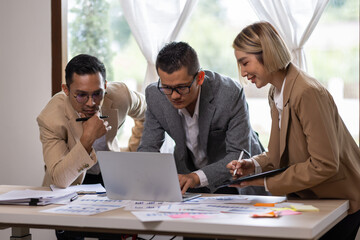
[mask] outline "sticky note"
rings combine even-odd
[[[287,209],[287,210],[276,211],[281,215],[279,216],[294,215],[298,215],[302,213],[297,211]]]
[[[290,210],[294,210],[292,208],[288,208],[284,207],[285,208],[274,207],[276,208],[271,208],[271,210],[279,212],[279,211]]]
[[[309,212],[314,211],[318,212],[319,210],[319,209],[311,205],[291,205],[292,208],[297,211],[304,212]]]
[[[169,217],[174,218],[191,218],[191,215],[188,213],[184,213],[180,214],[177,214],[169,215]]]

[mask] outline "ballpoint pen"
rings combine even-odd
[[[240,161],[242,158],[244,151],[241,151],[239,158],[237,162],[241,162]],[[237,170],[236,168],[233,174],[233,176],[235,176],[237,171]]]
[[[89,117],[85,117],[83,118],[77,118],[76,120],[77,122],[82,121],[87,121],[87,120],[91,118]],[[107,118],[110,116],[101,116],[98,118],[103,119]]]
[[[78,197],[78,195],[73,196],[70,200],[70,202],[75,201]]]

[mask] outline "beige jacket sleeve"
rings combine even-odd
[[[119,129],[124,122],[127,115],[134,120],[134,126],[132,129],[132,133],[129,139],[127,147],[121,149],[121,151],[136,151],[139,145],[142,135],[143,130],[143,126],[145,118],[146,104],[144,95],[135,91],[130,90],[124,83],[119,82],[115,83],[111,83],[107,89],[108,95],[112,102],[112,108],[118,110],[119,120]]]
[[[64,114],[65,96],[58,95],[53,98],[40,114],[37,119],[40,132],[40,139],[42,143],[43,151],[43,156],[45,164],[45,175],[43,183],[44,186],[49,186],[50,184],[54,184],[59,187],[65,188],[72,184],[81,184],[85,172],[95,164],[97,160],[93,149],[90,155],[89,155],[82,145],[72,133],[83,130],[81,124],[78,126],[74,119],[68,119]]]

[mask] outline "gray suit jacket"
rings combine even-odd
[[[212,193],[215,191],[217,186],[232,177],[226,167],[230,161],[238,158],[241,150],[244,150],[244,158],[249,158],[250,156],[262,153],[264,149],[258,139],[257,135],[252,129],[249,120],[248,107],[245,98],[243,90],[239,84],[231,79],[210,71],[205,71],[206,76],[201,89],[199,112],[199,143],[201,147],[206,153],[208,164],[201,169],[205,174],[209,183],[208,187]],[[179,174],[187,174],[197,170],[193,164],[192,155],[186,146],[186,138],[182,123],[182,119],[177,110],[157,88],[157,83],[152,83],[146,89],[146,93],[147,108],[142,138],[138,150],[144,152],[159,152],[164,140],[165,131],[175,142],[174,158],[175,158],[177,169]]]

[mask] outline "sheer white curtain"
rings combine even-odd
[[[137,42],[143,54],[147,61],[147,68],[142,89],[144,90],[148,84],[157,80],[158,78],[155,67],[156,56],[165,43],[177,40],[177,39],[199,0],[158,0],[154,1],[138,0],[120,0],[124,15]],[[174,142],[166,133],[165,140],[160,152],[166,152],[173,153]]]
[[[319,20],[329,0],[253,0],[249,0],[250,4],[260,19],[270,22],[279,32],[285,41],[292,53],[294,58],[294,63],[306,72],[307,68],[305,53],[303,49],[304,45],[311,35]]]
[[[147,68],[144,81],[143,91],[148,84],[157,80],[157,75],[155,67],[156,56],[159,50],[163,47],[165,43],[176,40],[195,7],[198,1],[199,0],[158,0],[154,1],[138,0],[120,0],[124,15],[137,42],[141,50],[147,61]]]

